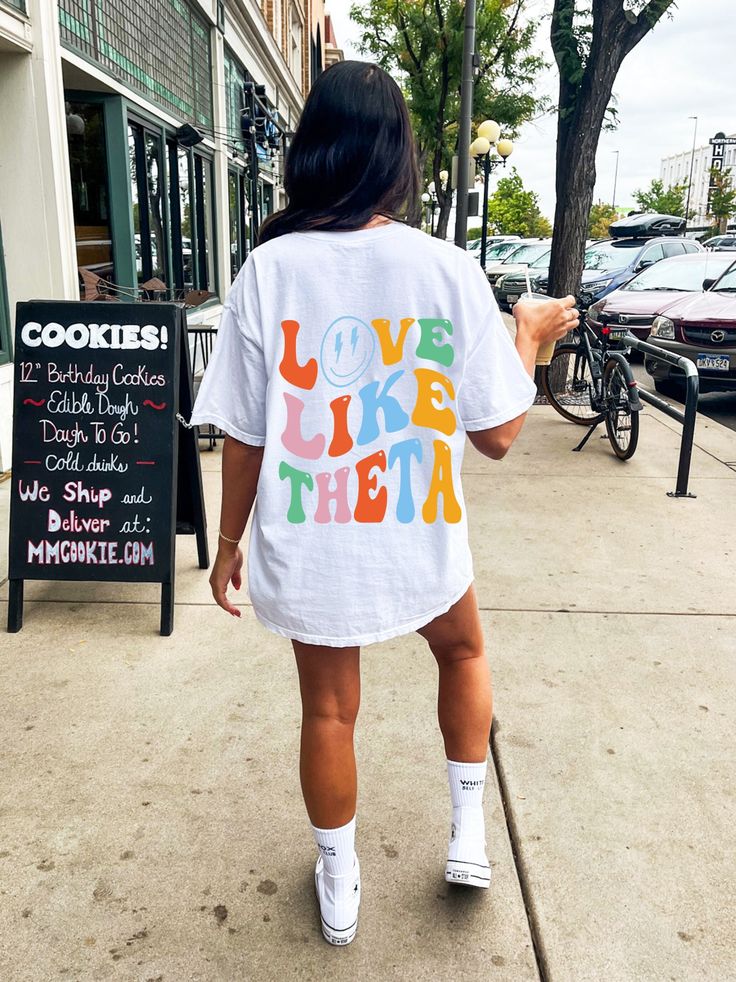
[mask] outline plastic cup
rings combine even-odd
[[[535,363],[537,366],[542,365],[549,365],[555,349],[556,341],[553,340],[540,346],[538,350]],[[552,299],[548,295],[531,292],[526,292],[521,295],[518,303],[533,303],[548,302]]]

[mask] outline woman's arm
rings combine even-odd
[[[548,303],[528,304],[517,304],[513,310],[517,329],[515,341],[516,348],[528,374],[534,378],[537,352],[540,345],[553,339],[558,340],[579,324],[579,315],[575,307],[575,297],[568,296],[560,300],[552,300]],[[525,413],[501,425],[486,430],[470,431],[466,434],[474,447],[485,456],[498,460],[504,457],[521,431],[527,414]]]
[[[230,582],[237,591],[241,588],[241,574],[243,555],[239,545],[254,503],[263,455],[263,447],[256,447],[242,443],[226,434],[223,445],[222,464],[222,499],[220,517],[220,534],[218,538],[218,551],[209,580],[214,598],[218,605],[232,615],[240,618],[240,611],[227,599],[226,592]]]

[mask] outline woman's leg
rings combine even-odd
[[[452,761],[473,762],[485,761],[487,757],[493,709],[490,669],[485,655],[482,631],[474,588],[472,585],[464,596],[447,611],[418,631],[427,641],[438,665],[439,673],[438,698],[438,716],[447,758]]]
[[[302,713],[300,768],[301,784],[306,807],[312,825],[324,829],[338,828],[351,821],[356,812],[357,778],[353,742],[354,729],[360,701],[359,647],[339,648],[311,645],[293,641],[301,691]]]
[[[326,940],[333,945],[348,945],[356,935],[360,894],[360,868],[355,849],[357,782],[353,742],[354,728],[360,701],[359,647],[335,648],[293,642],[299,676],[302,705],[300,772],[303,795],[320,857],[315,868],[315,887],[319,903],[322,932]]]
[[[452,809],[452,821],[445,880],[474,887],[489,888],[491,871],[486,851],[485,826],[482,803],[486,777],[488,748],[492,718],[492,696],[490,670],[485,657],[481,625],[473,586],[449,611],[421,629],[437,661],[439,670],[438,714],[445,745]]]

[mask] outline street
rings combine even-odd
[[[701,396],[699,400],[698,413],[722,424],[732,430],[736,430],[736,391],[726,393],[709,393]],[[632,368],[639,387],[654,393],[653,381],[646,371],[642,362],[632,360]],[[667,396],[667,402],[678,403],[677,399]]]

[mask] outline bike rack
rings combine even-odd
[[[629,333],[622,339],[624,345],[635,349],[681,369],[686,377],[686,398],[684,411],[675,408],[659,396],[638,388],[640,400],[652,405],[683,426],[677,477],[676,490],[667,492],[668,497],[686,497],[695,498],[696,496],[688,491],[688,485],[699,393],[699,375],[696,365],[689,359],[637,339],[633,334]]]

